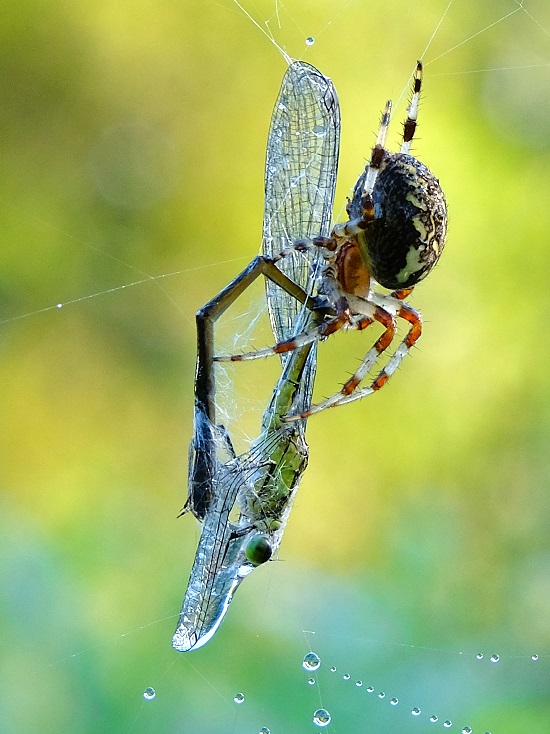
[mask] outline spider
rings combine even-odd
[[[418,61],[414,75],[412,94],[404,126],[400,152],[392,153],[386,149],[385,142],[391,116],[391,100],[386,103],[375,144],[368,163],[355,185],[352,198],[347,204],[348,221],[334,226],[330,236],[297,241],[265,264],[270,267],[293,252],[320,251],[325,261],[316,299],[305,304],[322,315],[321,323],[272,347],[242,354],[214,357],[214,361],[242,361],[285,353],[326,338],[341,329],[363,330],[377,321],[385,329],[340,391],[298,414],[285,416],[286,421],[300,420],[324,410],[362,398],[382,388],[420,337],[422,329],[421,315],[404,301],[418,282],[427,276],[439,259],[445,242],[447,219],[446,200],[438,180],[427,167],[409,153],[416,130],[419,101],[422,82],[422,62]],[[380,357],[392,345],[397,329],[396,318],[409,322],[408,332],[376,377],[365,386],[361,384]],[[377,292],[372,288],[376,283],[392,292],[387,294]]]

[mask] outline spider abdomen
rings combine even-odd
[[[425,277],[439,259],[445,242],[447,219],[446,200],[438,180],[424,164],[407,153],[386,154],[380,167],[372,193],[374,217],[358,240],[364,260],[377,282],[384,287],[394,289],[411,287]],[[356,187],[354,202],[357,196],[361,178]]]

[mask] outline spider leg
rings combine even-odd
[[[422,62],[418,61],[414,76],[413,92],[410,103],[407,110],[407,117],[404,123],[403,134],[403,141],[400,150],[401,153],[409,154],[413,138],[416,131],[420,94],[422,83]]]
[[[362,233],[370,224],[374,218],[374,208],[372,200],[372,194],[380,168],[386,154],[385,143],[391,118],[392,100],[387,100],[381,119],[377,139],[371,153],[371,157],[365,171],[361,200],[362,212],[361,216],[344,223],[336,224],[333,229],[333,238],[338,239],[345,239]],[[347,212],[350,213],[350,204],[348,200]]]
[[[410,295],[414,289],[414,285],[413,287],[403,288],[393,291],[387,298],[388,300],[395,299],[402,301]]]
[[[394,318],[390,312],[379,306],[373,304],[371,316],[360,314],[352,318],[352,326],[360,330],[365,329],[375,321],[384,326],[384,331],[364,357],[359,367],[342,387],[339,392],[322,401],[300,415],[292,415],[285,417],[286,422],[306,418],[327,408],[334,407],[343,403],[352,401],[362,390],[356,392],[359,385],[377,361],[381,354],[388,349],[394,338],[396,330],[396,326]]]
[[[326,259],[330,259],[337,247],[337,241],[332,237],[317,236],[311,239],[304,238],[295,240],[292,245],[284,249],[277,255],[271,259],[274,263],[294,252],[305,252],[314,249],[320,249],[322,254]]]
[[[381,353],[390,345],[395,333],[395,321],[389,310],[378,306],[375,314],[385,313],[384,319],[374,318],[381,323],[388,324],[385,331],[364,358],[359,368],[345,384],[340,392],[313,406],[309,410],[299,415],[286,416],[285,421],[291,421],[306,418],[327,408],[334,407],[352,402],[378,391],[383,387],[399,366],[404,358],[421,336],[422,326],[420,314],[407,304],[397,303],[395,310],[395,318],[401,318],[408,322],[410,326],[408,333],[391,356],[386,365],[369,385],[363,388],[356,389],[369,370],[376,362]],[[405,297],[400,290],[394,295],[379,297],[389,304],[393,298]]]
[[[410,327],[409,331],[388,362],[375,379],[370,385],[355,392],[354,394],[343,399],[339,404],[344,404],[371,394],[381,389],[387,382],[399,366],[404,358],[421,336],[422,328],[422,321],[419,313],[406,304],[403,303],[397,314],[398,318],[402,318],[410,323]]]
[[[380,126],[375,145],[372,150],[371,159],[368,165],[365,179],[363,187],[363,194],[368,195],[372,194],[378,173],[385,154],[385,144],[387,133],[391,119],[392,101],[388,100],[381,118]]]
[[[214,357],[214,361],[226,362],[241,361],[247,361],[267,357],[276,354],[286,353],[305,346],[318,340],[327,338],[327,337],[351,323],[351,317],[348,309],[338,311],[337,315],[302,333],[277,344],[272,347],[268,347],[251,352],[233,355],[222,355]]]

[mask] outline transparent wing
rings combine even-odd
[[[265,195],[262,252],[269,256],[275,256],[298,239],[330,234],[339,153],[340,117],[338,98],[333,83],[312,65],[298,61],[290,65],[284,77],[272,116],[267,147],[265,178]],[[266,285],[268,305],[273,332],[277,341],[283,341],[296,333],[302,306],[270,281]],[[322,265],[314,254],[293,253],[278,263],[280,269],[309,293],[313,292]]]
[[[250,547],[259,536],[267,540],[271,554],[279,547],[295,493],[308,462],[308,449],[305,439],[305,420],[285,424],[282,419],[291,411],[301,412],[310,406],[316,363],[316,344],[283,355],[282,370],[262,420],[262,431],[247,453],[221,462],[215,446],[220,443],[225,451],[230,442],[220,426],[213,425],[203,405],[208,399],[197,401],[201,420],[196,420],[190,476],[198,518],[203,521],[201,536],[172,646],[182,652],[197,648],[209,641],[218,628],[241,581],[260,563],[251,558]],[[265,186],[266,190],[263,232],[263,252],[269,256],[277,254],[296,240],[330,233],[338,157],[340,122],[337,96],[331,81],[313,67],[302,62],[294,62],[287,70],[274,108],[268,142]],[[303,330],[315,318],[300,303],[279,286],[267,280],[267,301],[275,339],[279,341]],[[309,294],[314,295],[322,264],[316,256],[294,253],[276,264]],[[201,356],[199,351],[197,375],[205,362],[209,381],[211,377],[211,357]],[[233,292],[243,277],[239,276],[228,288]],[[239,519],[234,519],[237,506]]]

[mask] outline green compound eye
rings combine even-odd
[[[262,535],[256,535],[250,539],[246,546],[245,553],[246,557],[253,565],[258,566],[268,561],[272,554],[272,548],[266,537]]]

